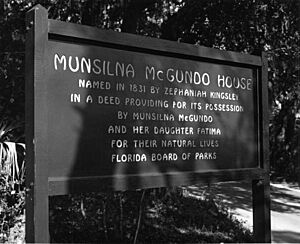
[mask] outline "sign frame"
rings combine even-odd
[[[267,58],[264,52],[259,56],[249,55],[203,47],[197,47],[193,45],[139,36],[111,31],[104,31],[91,27],[48,19],[48,12],[42,5],[37,5],[26,14],[26,26],[27,30],[26,43],[26,100],[25,104],[26,112],[26,185],[28,190],[26,196],[26,242],[49,242],[49,204],[48,200],[49,196],[60,195],[79,192],[123,190],[166,186],[185,185],[212,182],[236,181],[245,180],[252,181],[254,238],[258,242],[270,242],[271,238],[270,231],[270,207],[269,160],[268,103]],[[243,67],[255,67],[258,73],[257,90],[257,100],[258,138],[258,167],[232,170],[213,170],[206,172],[165,173],[164,177],[172,177],[175,185],[158,185],[152,182],[159,182],[160,175],[147,175],[149,181],[145,181],[142,186],[138,182],[139,175],[123,175],[100,177],[78,177],[74,178],[62,177],[53,178],[48,177],[47,134],[47,128],[46,123],[49,115],[47,111],[47,104],[44,96],[47,92],[45,83],[47,75],[45,56],[47,52],[47,43],[49,39],[60,41],[66,41],[85,44],[100,45],[108,48],[117,46],[121,49],[130,51],[138,50],[145,53],[158,54],[164,53],[173,57],[181,57],[205,60],[216,63],[237,64]],[[110,184],[112,177],[118,182],[118,189]]]

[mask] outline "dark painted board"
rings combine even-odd
[[[84,177],[147,174],[177,174],[181,172],[201,172],[220,169],[258,168],[258,149],[256,105],[257,70],[253,68],[244,68],[226,64],[219,64],[127,51],[92,45],[82,45],[51,40],[48,44],[48,71],[47,92],[44,98],[47,102],[49,118],[47,126],[48,154],[56,157],[49,157],[49,177]],[[220,78],[229,76],[237,78],[244,83],[239,89],[222,87],[218,87],[218,74]],[[221,104],[226,109],[236,108],[244,111],[236,112],[210,110],[205,104]],[[235,96],[236,100],[216,99],[210,98],[210,92],[223,92],[230,96]],[[179,134],[174,135],[157,133],[157,128],[181,128]],[[104,86],[100,88],[80,88],[80,79]],[[170,94],[180,90],[196,92],[197,96]],[[109,126],[120,126],[125,129],[119,133],[109,133]],[[120,75],[120,69],[115,67],[117,62],[129,70],[127,75]],[[219,134],[197,133],[204,128],[211,128]],[[156,71],[155,79],[149,71],[147,80],[146,75],[146,67]],[[162,153],[168,156],[168,160],[156,160]],[[144,146],[135,144],[134,140],[139,140],[149,144]],[[119,91],[116,87],[119,82],[124,86],[124,91]],[[144,129],[138,133],[133,133],[133,126]],[[75,96],[80,96],[80,102],[71,102],[71,99],[76,100]],[[187,78],[182,81],[181,71],[184,75],[188,71]],[[90,94],[94,102],[88,104],[87,100]],[[196,78],[190,84],[189,74]],[[191,109],[192,103],[202,109]],[[199,116],[201,121],[188,121]],[[162,141],[168,141],[168,147],[162,145]],[[182,160],[185,155],[189,155],[190,159]],[[107,99],[108,104],[103,104],[102,99]],[[91,63],[90,71],[85,65]],[[150,93],[157,88],[159,93]],[[199,76],[206,77],[199,82]],[[118,140],[124,142],[119,146]],[[124,120],[124,112],[128,116]],[[141,91],[135,92],[135,87]],[[78,58],[78,71],[76,65]],[[160,104],[152,106],[159,101]],[[123,112],[123,118],[119,117]]]
[[[113,177],[78,177],[74,178],[62,177],[49,177],[49,195],[63,195],[71,193],[92,192],[119,190],[121,191],[144,188],[153,188],[162,186],[166,186],[170,187],[186,185],[220,182],[245,180],[260,179],[264,178],[266,175],[265,170],[257,168],[257,169],[224,170],[217,170],[198,173],[194,172],[169,173],[163,173],[140,175],[116,175]]]
[[[47,127],[43,125],[47,124],[47,115],[48,105],[45,99],[46,85],[45,79],[46,73],[45,69],[46,65],[45,55],[48,38],[47,11],[38,4],[35,8],[30,10],[26,16],[26,25],[28,29],[26,36],[26,102],[26,129],[25,133],[26,139],[26,227],[26,242],[31,243],[37,242],[38,243],[49,242],[48,219],[49,221],[48,194],[48,166],[47,143],[46,137],[47,133]]]
[[[267,55],[264,51],[262,54],[262,67],[260,71],[261,80],[259,92],[260,90],[261,94],[258,96],[261,98],[260,103],[261,103],[259,107],[261,108],[261,124],[260,128],[261,128],[260,134],[262,138],[261,141],[261,159],[262,157],[261,163],[261,167],[265,169],[268,173],[270,171],[269,152],[269,109],[268,88],[268,64]]]
[[[270,204],[270,181],[269,176],[270,175],[266,174],[263,179],[257,179],[252,181],[252,194],[253,216],[253,236],[255,241],[259,243],[271,243],[271,227]]]

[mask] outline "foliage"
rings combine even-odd
[[[25,201],[24,200],[25,196],[25,192],[24,183],[25,178],[24,174],[25,170],[24,153],[25,147],[23,143],[17,143],[9,141],[11,140],[17,140],[14,136],[14,130],[18,127],[14,124],[2,119],[0,122],[0,196],[1,194],[0,203],[0,241],[2,242],[6,241],[9,235],[10,228],[14,226],[19,216],[23,213]]]
[[[138,243],[159,243],[216,242],[251,242],[251,233],[242,227],[242,224],[235,220],[229,215],[227,210],[217,206],[212,199],[197,200],[193,197],[182,194],[180,188],[174,190],[160,189],[156,189],[146,190],[145,198],[142,203],[142,216],[140,232],[138,236]],[[122,192],[102,194],[85,194],[74,196],[52,197],[50,203],[50,209],[51,213],[50,222],[50,234],[53,242],[81,242],[114,243],[132,243],[134,239],[138,220],[140,200],[142,195],[142,191],[137,191],[133,192]]]
[[[24,213],[25,201],[25,191],[23,187],[24,182],[24,178],[16,183],[15,181],[12,181],[11,176],[8,172],[2,170],[0,173],[0,196],[1,194],[0,203],[0,242],[2,243],[8,240],[10,228],[14,226],[17,221],[19,216]]]
[[[24,77],[24,63],[25,53],[24,55],[25,29],[24,18],[26,9],[21,5],[13,1],[1,1],[0,6],[0,84],[0,113],[2,117],[6,117],[11,121],[20,122],[24,122],[24,84],[25,86]],[[24,132],[24,127],[22,127],[22,131]]]
[[[25,163],[24,159],[25,155],[25,143],[17,143],[18,139],[18,129],[20,128],[20,124],[13,122],[8,121],[10,120],[4,119],[0,119],[0,171],[6,173],[10,176],[10,180],[14,187],[15,181],[18,185],[24,178],[25,172]]]

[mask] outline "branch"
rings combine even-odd
[[[140,200],[139,209],[139,214],[137,226],[135,234],[134,242],[132,243],[136,244],[137,243],[137,239],[141,223],[142,214],[143,210],[143,201],[146,190],[147,189],[143,189],[142,195]]]

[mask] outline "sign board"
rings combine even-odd
[[[26,90],[27,132],[27,156],[30,163],[28,177],[29,186],[35,185],[35,192],[42,192],[47,196],[90,191],[111,190],[120,190],[190,184],[206,181],[253,179],[263,179],[268,172],[268,159],[267,146],[268,142],[266,62],[264,57],[223,51],[109,31],[102,31],[95,28],[52,20],[48,20],[46,10],[39,5],[28,14],[29,32],[27,38],[26,56],[27,66]]]
[[[163,182],[163,173],[200,172],[212,170],[252,168],[258,167],[258,139],[257,86],[258,73],[255,67],[243,67],[226,63],[216,64],[212,62],[167,56],[163,53],[156,55],[143,52],[139,50],[129,51],[123,50],[118,47],[110,48],[94,45],[82,45],[75,43],[62,43],[55,40],[48,40],[47,66],[46,99],[48,112],[47,133],[48,155],[57,155],[49,158],[49,177],[78,177],[126,175],[137,174],[146,177],[150,174],[161,174]]]

